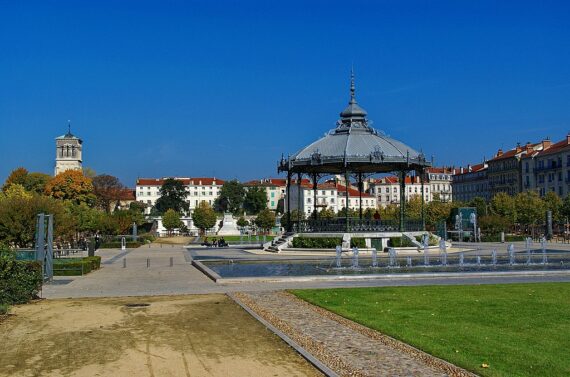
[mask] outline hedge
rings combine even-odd
[[[41,262],[33,261],[16,261],[13,256],[0,254],[0,304],[23,304],[28,302],[32,299],[37,297],[43,282],[43,274]]]
[[[293,240],[293,248],[302,248],[333,249],[342,244],[342,238],[338,237],[320,238],[322,237],[294,237]],[[351,247],[365,248],[365,238],[351,238]]]
[[[120,249],[122,246],[121,241],[108,241],[110,242],[105,242],[100,245],[98,249]],[[134,241],[130,241],[126,242],[126,248],[137,248],[143,245],[143,243],[142,242]]]
[[[73,258],[69,258],[55,259],[53,267],[54,269],[54,276],[77,276],[86,274],[92,271],[100,268],[101,258],[100,256],[95,256],[93,257]]]
[[[501,242],[501,238],[500,234],[496,234],[494,235],[482,235],[481,238],[481,242]],[[524,241],[527,236],[521,235],[505,235],[505,242],[509,242]]]

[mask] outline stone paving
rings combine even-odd
[[[281,292],[251,292],[234,294],[239,300],[267,321],[290,337],[340,375],[357,376],[472,376],[472,374],[446,362],[426,354],[414,348],[388,337],[306,303],[287,293]]]

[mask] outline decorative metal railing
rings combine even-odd
[[[347,223],[346,218],[335,218],[333,219],[312,219],[297,221],[292,221],[293,229],[294,232],[303,233],[339,232],[395,232],[400,231],[400,225],[398,220],[374,220],[354,218],[349,218]],[[403,231],[423,231],[423,225],[421,220],[405,220]]]

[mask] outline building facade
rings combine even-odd
[[[458,173],[452,176],[453,196],[453,201],[462,202],[468,202],[476,197],[480,197],[488,201],[491,199],[491,194],[489,189],[488,170],[488,166],[486,162],[474,165],[468,165],[467,168],[460,168]]]
[[[56,138],[56,154],[54,175],[57,175],[68,170],[82,170],[82,147],[83,141],[79,138],[72,134],[69,127],[66,134]]]
[[[307,217],[311,215],[316,207],[318,212],[324,209],[330,209],[336,213],[346,207],[347,199],[346,190],[346,186],[330,181],[317,185],[316,196],[316,201],[312,182],[307,179],[302,179],[300,187],[294,179],[290,189],[291,199],[290,197],[291,210],[300,209]],[[358,190],[352,186],[349,186],[348,193],[348,207],[353,210],[360,210],[360,194],[362,197],[362,210],[364,211],[369,208],[374,210],[377,209],[377,201],[374,196],[363,192],[361,195]],[[285,196],[285,213],[287,210],[287,199]]]
[[[534,185],[529,185],[530,190],[534,189],[538,192],[540,196],[544,196],[548,192],[555,192],[559,197],[564,197],[570,193],[570,133],[566,138],[553,144],[549,144],[537,153],[529,164],[523,163],[524,180],[530,183],[534,180]]]
[[[389,176],[381,178],[368,180],[369,193],[376,198],[379,206],[384,207],[391,205],[399,205],[400,201],[400,187],[399,178],[395,176]],[[414,177],[406,176],[405,181],[405,195],[406,201],[410,200],[412,197],[417,196],[421,197],[421,190],[422,186],[420,178],[416,176]],[[426,182],[424,182],[424,199],[426,203],[433,199],[431,192],[430,185]]]
[[[187,194],[187,202],[190,208],[190,213],[197,207],[200,202],[204,201],[210,205],[214,205],[214,200],[218,197],[224,181],[216,178],[205,177],[189,178],[172,177],[183,183],[186,188]],[[135,195],[136,193],[136,200],[147,205],[146,212],[148,215],[160,196],[160,189],[162,185],[167,178],[139,178],[136,182]]]
[[[453,176],[456,172],[455,168],[442,167],[440,168],[436,167],[426,168],[426,177],[429,187],[430,196],[428,201],[435,200],[437,199],[442,202],[451,202],[453,199],[453,192],[452,188]]]

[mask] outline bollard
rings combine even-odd
[[[126,268],[127,264],[126,262],[126,258],[123,258],[123,268]]]
[[[150,268],[150,258],[147,258],[147,268]]]
[[[173,267],[173,257],[170,257],[170,267]]]

